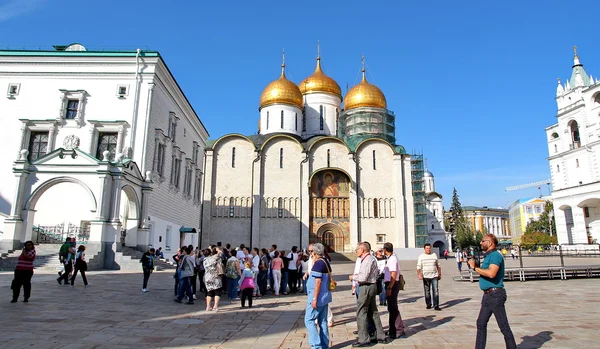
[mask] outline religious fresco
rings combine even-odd
[[[311,186],[311,197],[349,197],[350,189],[350,183],[348,177],[343,172],[334,170],[330,170],[326,171],[321,171],[313,176]]]

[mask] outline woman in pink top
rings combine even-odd
[[[271,262],[271,267],[273,276],[274,284],[274,288],[275,296],[279,296],[279,293],[281,281],[281,269],[283,266],[283,261],[280,257],[280,255],[279,251],[275,251],[273,260]]]

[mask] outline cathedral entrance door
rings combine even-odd
[[[323,245],[330,247],[328,252],[335,252],[335,235],[332,231],[328,230],[329,231],[324,232],[322,237],[322,241]]]

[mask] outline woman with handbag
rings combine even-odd
[[[33,268],[34,270],[33,262],[36,257],[36,253],[34,245],[32,241],[28,241],[24,243],[24,248],[18,259],[17,265],[14,272],[14,278],[11,285],[11,289],[13,290],[13,295],[11,303],[17,303],[21,287],[23,287],[24,293],[24,297],[23,302],[28,302],[31,292],[31,279],[33,275]]]
[[[252,262],[247,262],[244,264],[245,268],[241,275],[242,282],[240,286],[240,289],[242,293],[241,300],[241,305],[244,309],[246,299],[248,299],[249,308],[252,308],[253,294],[255,287],[254,277],[255,275],[251,268],[252,268]]]
[[[88,284],[86,276],[87,267],[87,263],[85,259],[85,252],[86,248],[85,245],[79,245],[77,253],[75,257],[75,265],[73,274],[70,281],[72,287],[74,284],[75,278],[79,270],[84,283],[87,288]]]
[[[219,274],[223,268],[220,253],[220,249],[216,248],[212,250],[205,250],[205,258],[203,262],[205,272],[204,279],[206,287],[206,311],[219,311],[218,304],[219,306],[220,297],[222,286],[222,273],[220,276]],[[211,305],[214,298],[214,304],[212,307]]]

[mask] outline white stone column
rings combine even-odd
[[[78,102],[77,112],[76,114],[75,121],[80,128],[82,123],[83,106],[85,99],[84,93],[82,93],[79,95]]]
[[[588,242],[586,228],[584,213],[582,208],[575,205],[572,206],[573,218],[574,226],[572,231],[573,243],[576,244],[587,244]]]
[[[310,243],[310,235],[309,231],[310,221],[310,194],[309,190],[310,186],[309,179],[310,174],[309,171],[309,163],[310,162],[306,161],[301,164],[301,172],[300,191],[301,199],[302,206],[300,207],[302,219],[302,229],[301,233],[302,239],[302,247],[307,247]]]
[[[252,200],[253,204],[252,217],[252,221],[250,241],[248,241],[249,246],[262,246],[260,242],[260,222],[261,218],[260,211],[262,201],[261,188],[262,169],[262,165],[265,159],[262,153],[259,159],[260,160],[252,162],[254,177],[253,175],[252,192]],[[254,155],[259,155],[258,153]],[[269,242],[264,242],[267,244]]]
[[[90,125],[89,131],[90,135],[89,140],[89,145],[88,152],[90,155],[98,157],[98,156],[102,154],[95,154],[95,140],[96,126],[94,125]]]
[[[359,184],[357,183],[360,179],[358,167],[358,163],[354,161],[355,157],[355,154],[348,154],[348,164],[351,186],[349,194],[350,216],[350,242],[349,246],[345,246],[344,249],[352,251],[357,245],[359,241],[358,231],[359,221],[359,211],[358,207],[360,198],[357,192]]]
[[[28,132],[28,127],[26,122],[21,123],[21,130],[20,128],[21,135],[21,139],[19,147],[17,154],[17,159],[21,159],[21,151],[28,148],[26,141]]]
[[[48,138],[48,144],[46,154],[48,154],[54,150],[55,149],[56,137],[56,125],[53,123],[49,128],[48,133],[49,131]]]
[[[202,246],[205,246],[211,242],[211,219],[213,207],[212,203],[213,187],[213,158],[214,150],[206,150],[205,155],[205,161],[204,165],[205,167],[203,181],[202,206],[203,204],[202,213],[202,227],[201,231],[202,237]]]
[[[126,126],[122,125],[118,127],[117,145],[116,154],[121,153],[122,153],[123,148],[124,136],[125,131],[125,127]]]
[[[139,224],[139,228],[146,229],[148,228],[148,205],[150,194],[151,196],[152,188],[149,186],[145,187],[142,187],[142,198],[140,204],[140,211]]]
[[[17,179],[17,183],[15,189],[13,203],[11,210],[10,219],[17,220],[22,220],[21,214],[23,209],[24,201],[24,192],[28,176],[28,173],[23,170],[23,165],[21,164],[15,166],[15,176]]]
[[[121,187],[121,180],[120,176],[115,176],[111,178],[113,182],[111,196],[112,194],[111,203],[111,222],[116,223],[120,222],[119,216],[120,212]]]
[[[393,196],[395,203],[394,219],[395,223],[395,238],[390,237],[389,241],[393,243],[395,248],[401,248],[406,247],[406,233],[405,206],[403,191],[403,187],[405,183],[404,179],[403,162],[402,155],[398,154],[393,156],[393,177],[394,189]]]
[[[403,163],[404,167],[403,174],[404,182],[403,186],[404,186],[403,190],[405,199],[405,213],[403,213],[403,216],[406,221],[405,230],[405,234],[407,238],[407,245],[404,247],[415,248],[416,246],[415,225],[415,221],[414,202],[412,194],[412,171],[410,159],[409,157],[405,157]]]

